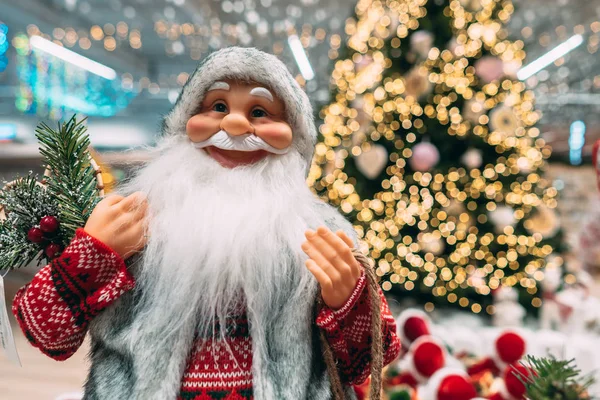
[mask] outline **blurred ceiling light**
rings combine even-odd
[[[94,40],[102,40],[104,37],[104,33],[101,27],[97,25],[94,25],[90,30],[91,35]]]
[[[114,80],[117,75],[115,70],[90,59],[70,50],[60,46],[39,36],[32,36],[30,39],[30,43],[33,48],[40,50],[63,60],[109,80]]]
[[[562,57],[583,43],[583,36],[579,34],[573,36],[561,44],[519,70],[517,74],[518,79],[524,80],[530,77],[545,68],[549,65]]]
[[[586,126],[584,122],[580,120],[577,120],[572,123],[570,127],[570,135],[568,140],[570,149],[569,155],[570,161],[572,165],[577,165],[581,164],[582,160],[582,150],[585,143],[585,138]]]
[[[308,59],[301,42],[297,35],[290,35],[288,38],[288,43],[291,49],[296,62],[304,79],[308,81],[314,78],[314,72]]]
[[[114,51],[116,48],[116,40],[111,36],[106,36],[104,40],[104,48],[108,51]]]

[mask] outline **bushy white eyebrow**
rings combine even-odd
[[[249,93],[252,95],[264,97],[273,103],[274,99],[272,93],[267,89],[263,87],[254,87]]]
[[[217,90],[224,90],[229,91],[230,89],[230,87],[228,83],[223,81],[216,81],[208,88],[207,93],[208,91]]]

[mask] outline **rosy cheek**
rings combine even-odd
[[[219,131],[219,122],[208,116],[204,114],[197,114],[189,119],[186,125],[186,131],[188,136],[192,141],[197,142],[202,141],[207,139],[217,132]]]
[[[291,128],[288,124],[279,122],[272,122],[270,123],[260,124],[255,127],[255,134],[270,145],[278,149],[283,149],[289,147],[292,141],[292,132]]]

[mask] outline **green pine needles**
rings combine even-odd
[[[553,356],[546,358],[537,358],[529,355],[526,360],[525,365],[535,372],[527,376],[520,375],[518,378],[526,385],[527,391],[526,397],[531,400],[583,400],[592,399],[588,392],[588,388],[595,382],[595,378],[591,375],[582,375],[581,371],[575,366],[573,359],[569,360],[558,360]]]
[[[38,265],[45,258],[39,243],[34,243],[28,239],[28,231],[39,223],[44,216],[58,216],[58,203],[37,180],[35,176],[30,175],[15,181],[8,187],[0,191],[0,202],[3,206],[7,218],[0,222],[0,270],[21,267],[25,266],[37,258]]]
[[[13,182],[0,191],[0,203],[4,208],[6,219],[0,222],[0,270],[23,267],[36,259],[38,265],[44,261],[56,257],[72,239],[77,228],[83,227],[93,209],[100,199],[98,195],[96,176],[88,149],[90,144],[83,118],[77,122],[75,114],[67,123],[58,123],[58,129],[53,129],[43,122],[36,128],[36,136],[40,145],[40,151],[44,162],[51,174],[44,177],[44,182],[38,182],[36,176],[30,174]]]
[[[63,124],[59,123],[58,130],[54,130],[44,123],[40,124],[36,130],[36,136],[40,144],[40,152],[52,175],[48,179],[48,191],[55,197],[59,205],[59,218],[62,228],[71,239],[76,229],[84,226],[94,207],[99,201],[95,171],[90,163],[91,157],[88,151],[90,144],[87,128],[83,125],[85,118],[79,121],[73,116],[68,122]]]

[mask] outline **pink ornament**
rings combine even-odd
[[[476,75],[480,77],[480,78],[484,83],[488,83],[501,78],[504,74],[504,65],[503,61],[496,57],[490,56],[485,56],[476,61],[475,66]]]
[[[414,146],[412,150],[412,155],[408,161],[410,166],[414,170],[423,172],[428,171],[435,166],[439,162],[440,156],[438,149],[432,144],[428,142],[421,142]]]

